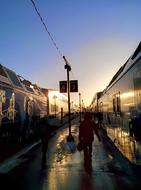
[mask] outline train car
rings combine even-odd
[[[63,94],[56,90],[52,89],[47,89],[43,88],[41,89],[42,91],[45,95],[47,99],[47,114],[48,116],[52,115],[50,116],[54,115],[56,117],[61,118],[61,113],[62,115],[63,113],[62,117],[63,116],[68,112],[68,98]]]
[[[52,128],[58,127],[63,121],[63,119],[66,115],[68,112],[68,98],[63,94],[56,90],[52,89],[43,89],[42,87],[42,91],[45,95],[47,99],[47,119],[48,123],[52,126]]]
[[[103,113],[103,123],[107,130],[107,133],[111,139],[122,153],[126,157],[132,162],[138,165],[141,165],[141,41],[137,48],[131,57],[127,61],[118,71],[114,76],[107,87],[104,90],[101,95],[97,100],[98,102],[98,108],[97,108],[99,112]]]
[[[34,88],[33,87],[30,82],[25,80],[21,80],[19,76],[17,76],[15,72],[1,65],[0,66],[0,140],[4,139],[12,140],[10,139],[18,140],[23,136],[28,136],[33,133],[35,125],[36,127],[37,125],[37,118],[41,118],[45,116],[46,114],[46,99],[43,93],[38,89],[38,90]]]
[[[98,99],[101,97],[102,93],[103,92],[97,92],[94,96],[90,105],[89,108],[91,111],[91,112],[98,113],[99,109],[98,111]]]
[[[32,136],[37,132],[39,123],[41,118],[49,116],[52,112],[56,113],[56,117],[57,116],[61,108],[66,111],[67,98],[63,95],[57,94],[56,99],[52,100],[54,97],[51,96],[49,91],[49,96],[45,95],[40,87],[34,84],[18,75],[13,71],[7,68],[0,64],[0,141],[6,140],[9,141],[13,140],[16,141],[20,141],[23,139],[28,138]],[[52,108],[54,106],[56,111]]]

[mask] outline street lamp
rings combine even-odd
[[[69,135],[67,137],[67,141],[70,141],[68,142],[73,141],[74,141],[74,139],[71,133],[71,118],[70,103],[70,87],[69,72],[71,71],[71,67],[68,63],[67,59],[66,59],[64,55],[63,58],[65,62],[65,68],[67,71],[67,85],[68,99],[68,108],[69,122]]]
[[[54,102],[54,106],[55,118],[56,116],[56,102],[57,96],[55,95],[53,96]]]
[[[79,108],[80,112],[80,124],[81,122],[81,93],[79,91],[79,106],[80,110]]]
[[[72,104],[71,109],[73,113],[73,101],[71,102]]]

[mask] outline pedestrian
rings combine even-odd
[[[102,125],[103,119],[103,113],[101,112],[97,112],[97,118],[99,127],[103,126]]]
[[[40,136],[42,144],[42,164],[45,165],[46,161],[46,156],[48,147],[48,143],[50,136],[51,133],[50,126],[47,122],[46,118],[42,118],[40,122]]]
[[[140,138],[141,134],[141,128],[140,130],[141,122],[141,115],[140,115],[137,117],[132,118],[130,122],[129,123],[129,132],[130,136],[135,138],[137,140],[141,140]]]
[[[92,154],[92,144],[94,140],[94,131],[96,135],[97,136],[99,141],[101,141],[100,137],[98,133],[97,127],[93,121],[92,122],[92,117],[90,113],[86,113],[84,117],[84,120],[81,122],[79,130],[79,141],[83,143],[84,159],[84,164],[87,164],[88,161],[90,161]]]

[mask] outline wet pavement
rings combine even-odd
[[[35,143],[36,144],[38,140],[38,136],[37,138],[33,137],[32,137],[28,139],[27,138],[25,142],[23,141],[18,140],[20,141],[18,141],[11,138],[10,135],[8,136],[4,136],[2,137],[1,135],[0,142],[0,173],[1,171],[1,164],[8,159],[9,159],[16,154],[17,154],[24,149],[27,149]],[[54,126],[50,126],[53,128],[51,129],[58,128],[59,128],[67,123],[68,123],[68,116],[67,116],[63,118],[62,122],[58,122],[58,119],[54,121]]]
[[[65,125],[62,129],[59,129],[55,135],[49,141],[47,157],[46,163],[42,164],[42,157],[41,146],[38,146],[20,159],[24,162],[20,165],[7,174],[8,179],[10,178],[12,182],[10,186],[12,188],[22,190],[86,190],[105,190],[103,189],[112,190],[124,190],[141,189],[140,184],[136,181],[136,177],[133,175],[128,173],[112,155],[104,146],[103,142],[99,142],[96,136],[93,145],[93,154],[91,159],[84,165],[84,159],[83,152],[78,152],[76,148],[78,133],[78,120],[74,120],[72,123],[72,134],[75,140],[73,143],[69,143],[65,140],[68,134],[68,129]],[[6,183],[3,181],[4,185]]]

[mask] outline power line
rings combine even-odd
[[[41,22],[49,36],[53,44],[62,58],[63,58],[63,55],[60,50],[58,46],[57,45],[57,44],[53,38],[46,25],[37,7],[34,1],[35,0],[29,0],[31,1],[34,8],[39,17]]]
[[[71,71],[71,67],[68,61],[65,56],[64,57],[60,50],[58,46],[57,45],[57,44],[53,38],[46,25],[43,19],[43,18],[40,13],[34,1],[35,0],[30,0],[36,12],[39,17],[41,22],[49,36],[53,44],[57,50],[62,59],[64,60],[65,64],[65,70],[66,68],[69,76],[69,71]],[[70,107],[70,102],[69,105]],[[73,76],[73,73],[72,74]],[[69,98],[69,95],[68,96]]]
[[[57,45],[57,44],[53,38],[46,25],[43,19],[43,18],[40,13],[34,1],[35,0],[30,0],[36,12],[39,17],[41,22],[49,36],[53,44],[57,50],[62,59],[64,60],[65,64],[69,66],[71,71],[71,67],[68,61],[65,56],[64,57],[60,50],[58,46]]]

